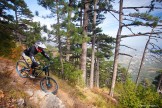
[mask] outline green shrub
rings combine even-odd
[[[70,83],[77,84],[75,83],[79,80],[77,79],[81,79],[81,77],[82,71],[78,69],[76,69],[73,65],[73,64],[66,62],[64,64],[64,71],[63,75],[65,79],[67,79]]]
[[[52,68],[50,69],[56,73],[58,74],[56,75],[61,75],[61,77],[62,77],[66,80],[71,84],[76,84],[82,82],[81,78],[82,72],[82,71],[78,69],[72,64],[68,62],[64,62],[63,64],[63,68],[64,72],[62,75],[61,70],[61,64],[59,58],[55,58],[54,61],[54,66],[50,67]]]
[[[120,104],[124,107],[134,108],[138,108],[141,103],[140,99],[137,97],[135,89],[136,87],[134,83],[129,80],[127,81],[125,82],[127,83],[124,83],[120,90],[118,91],[120,91],[120,95],[119,100]]]
[[[146,107],[150,107],[153,106],[151,107],[155,106],[158,107],[162,107],[162,100],[161,102],[162,99],[160,99],[160,95],[158,94],[154,88],[155,87],[150,86],[148,87],[144,87],[140,85],[139,85],[137,89],[137,93],[136,91],[138,97],[140,98],[141,104],[141,105]]]
[[[11,39],[13,38],[7,37],[9,38],[2,38],[2,41],[0,38],[0,56],[5,56],[5,57],[9,56],[12,52],[12,48],[16,47],[15,46],[15,42]],[[0,37],[1,39],[1,35]]]
[[[118,89],[117,91],[119,94],[119,101],[122,107],[134,108],[145,107],[160,107],[158,108],[162,107],[162,102],[160,98],[161,98],[160,96],[155,90],[152,86],[146,87],[145,87],[141,85],[139,85],[136,89],[135,83],[131,82],[133,81],[127,80],[126,83],[122,84],[124,83],[118,84],[117,89]]]

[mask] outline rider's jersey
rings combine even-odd
[[[35,46],[33,46],[25,50],[24,51],[25,55],[29,56],[31,58],[32,62],[36,62],[35,58],[33,57],[39,52],[37,51]],[[49,60],[50,60],[49,56],[46,54],[44,50],[42,50],[41,54]]]

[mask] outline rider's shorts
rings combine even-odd
[[[26,55],[25,54],[23,51],[22,56],[29,65],[33,64],[32,63],[32,61],[30,57]]]

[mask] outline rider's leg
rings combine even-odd
[[[33,62],[30,69],[29,75],[31,78],[35,78],[35,76],[33,76],[33,74],[34,68],[38,66],[38,63],[37,62]]]
[[[33,74],[33,68],[30,68],[29,77],[31,78],[35,78],[35,76],[33,76],[32,72]]]
[[[33,68],[30,68],[29,74],[31,75],[33,70]]]

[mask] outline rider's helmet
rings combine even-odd
[[[35,47],[38,52],[42,52],[43,50],[43,49],[47,48],[44,43],[40,42],[42,41],[38,41],[35,43]]]

